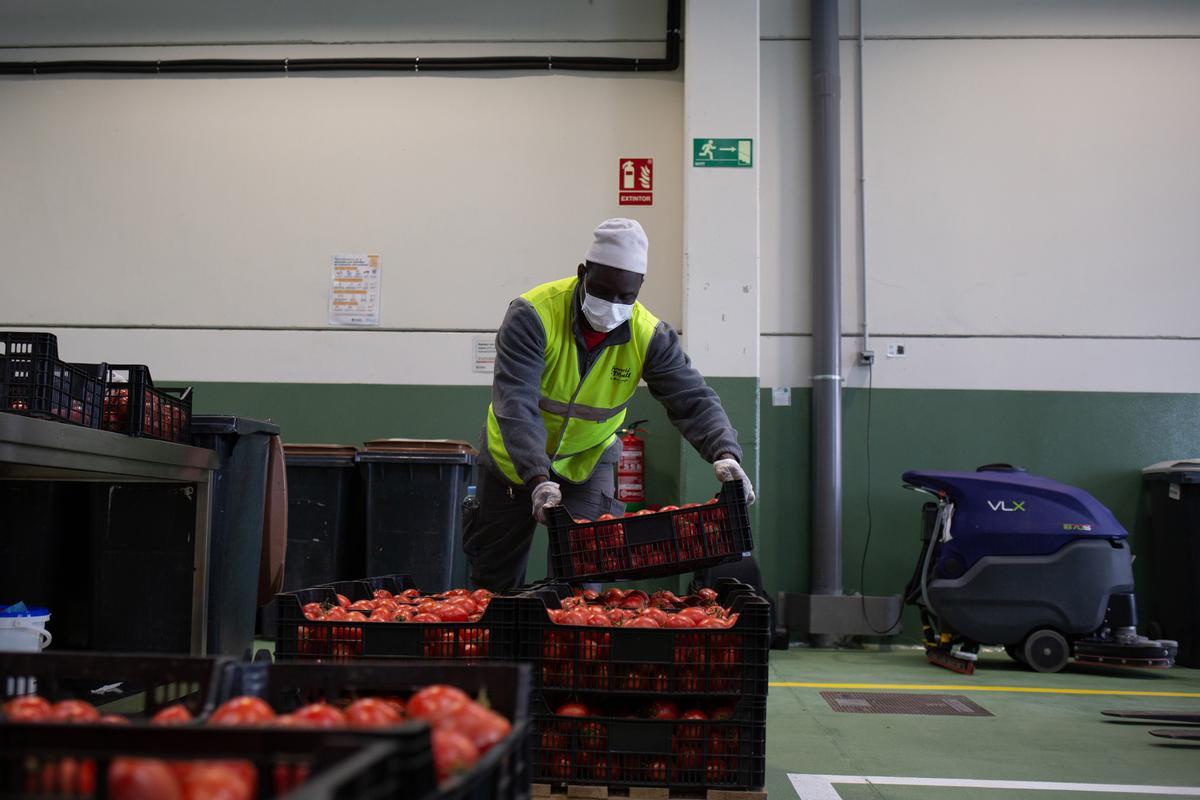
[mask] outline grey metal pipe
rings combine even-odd
[[[840,99],[838,0],[811,0],[811,34],[813,97],[813,296],[813,493],[811,594],[838,595],[842,594],[841,525],[842,471],[841,426],[840,147],[839,103]]]

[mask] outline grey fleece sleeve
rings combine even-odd
[[[642,375],[653,397],[663,404],[672,423],[706,461],[713,462],[723,453],[730,453],[740,461],[743,454],[734,430],[717,394],[707,385],[703,377],[691,364],[690,359],[682,349],[677,332],[668,323],[660,322],[651,338]]]
[[[496,358],[492,389],[492,403],[504,444],[522,481],[526,482],[536,475],[550,473],[550,460],[546,453],[546,429],[539,410],[540,387],[544,364],[545,333],[540,318],[526,300],[519,298],[511,303],[496,336]]]

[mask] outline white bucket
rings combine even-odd
[[[0,651],[15,652],[38,652],[48,646],[52,640],[52,634],[44,628],[51,615],[46,608],[32,608],[18,615],[0,614]]]

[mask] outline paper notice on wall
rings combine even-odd
[[[329,299],[328,321],[330,325],[370,326],[379,324],[381,273],[380,255],[368,254],[335,254],[332,258],[332,275]]]
[[[473,354],[474,372],[481,373],[494,373],[496,353],[495,335],[473,337]]]

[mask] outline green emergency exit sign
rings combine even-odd
[[[693,167],[722,167],[747,168],[753,166],[753,148],[751,139],[723,138],[694,138],[693,143]]]

